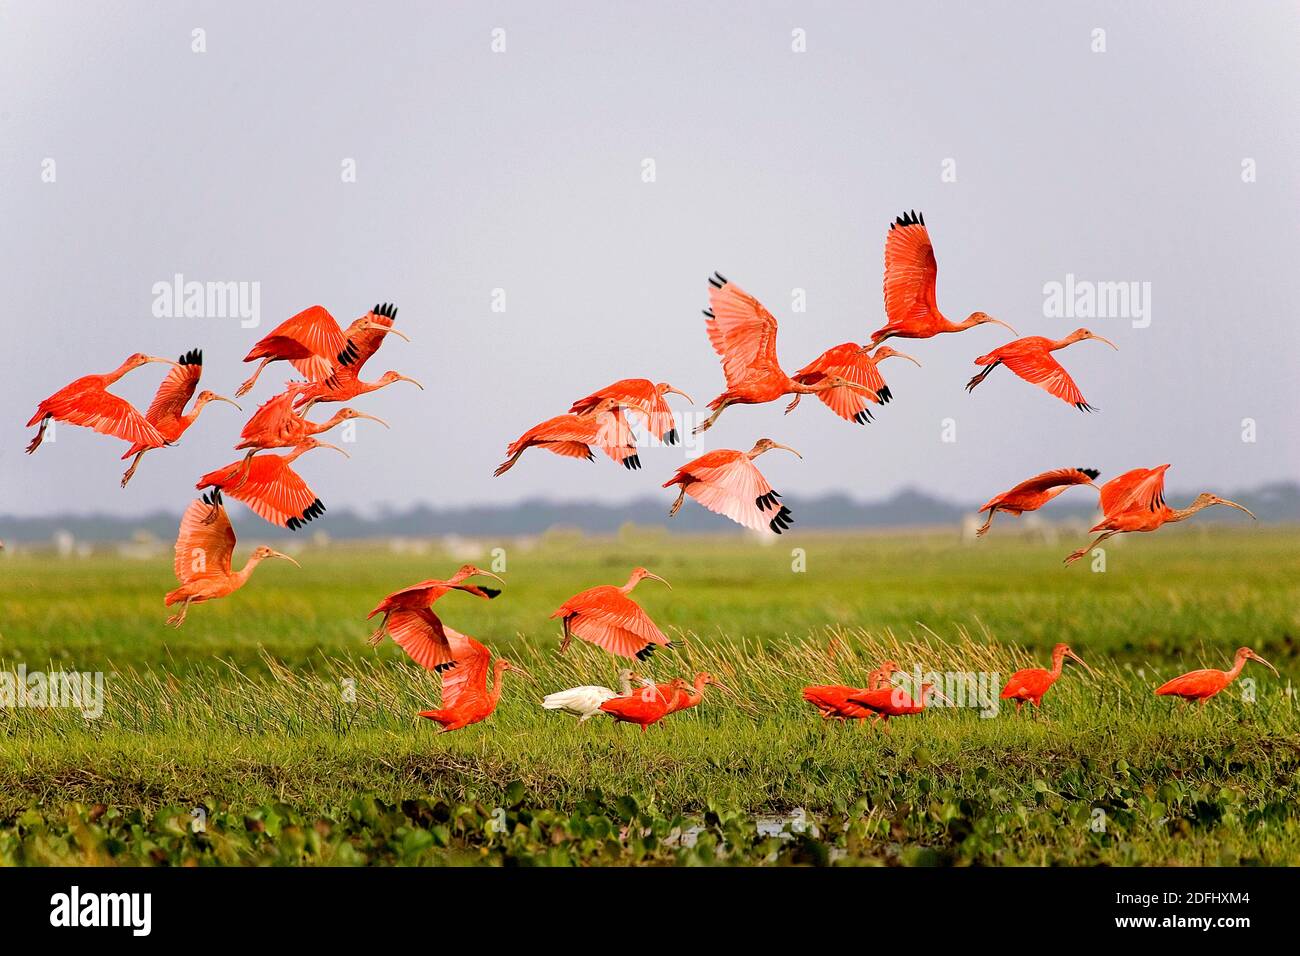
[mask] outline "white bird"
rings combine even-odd
[[[541,706],[548,710],[559,710],[578,717],[580,723],[603,712],[600,708],[602,703],[617,696],[629,696],[632,692],[632,681],[634,677],[641,687],[654,687],[654,681],[637,675],[629,668],[623,668],[618,673],[620,692],[616,692],[608,687],[597,685],[583,685],[550,694],[543,699]]]

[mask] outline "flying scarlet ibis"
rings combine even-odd
[[[1207,700],[1222,691],[1239,676],[1247,660],[1253,660],[1265,665],[1277,675],[1276,668],[1249,648],[1242,646],[1236,652],[1232,670],[1202,669],[1186,673],[1167,682],[1155,690],[1155,695],[1166,696],[1177,696],[1189,701],[1196,700],[1203,706]]]
[[[730,449],[720,449],[709,452],[680,467],[671,479],[664,483],[663,487],[680,486],[679,495],[670,509],[669,516],[676,515],[687,494],[709,510],[723,515],[747,528],[762,531],[765,527],[780,535],[793,521],[791,510],[778,502],[780,497],[757,468],[753,460],[768,450],[778,448],[789,451],[802,458],[796,450],[762,437],[748,453]]]
[[[1255,520],[1255,515],[1243,505],[1207,492],[1199,495],[1190,506],[1184,509],[1170,509],[1164,500],[1164,478],[1170,463],[1152,469],[1138,468],[1125,473],[1105,483],[1100,490],[1100,503],[1104,518],[1089,531],[1102,533],[1089,545],[1073,552],[1064,560],[1066,564],[1077,561],[1102,542],[1115,534],[1130,532],[1152,532],[1169,523],[1182,521],[1210,506],[1223,505],[1243,512]]]
[[[926,707],[928,698],[933,697],[945,698],[935,690],[931,684],[921,684],[919,699],[913,697],[900,687],[885,687],[860,692],[849,697],[848,702],[859,706],[873,713],[885,732],[889,732],[888,720],[892,717],[920,714]]]
[[[995,514],[1000,511],[1009,515],[1018,516],[1025,512],[1037,510],[1073,485],[1093,485],[1093,480],[1099,476],[1098,469],[1082,468],[1064,468],[1049,471],[1028,479],[989,500],[978,512],[989,512],[986,522],[976,530],[977,536],[982,536],[988,532]]]
[[[687,695],[687,682],[682,678],[676,678],[667,686],[668,694],[646,688],[629,696],[610,698],[600,704],[600,710],[610,715],[618,722],[638,724],[644,734],[647,727],[658,722],[681,706]]]
[[[283,447],[296,447],[309,438],[327,431],[347,420],[362,419],[372,420],[389,427],[383,419],[345,407],[323,422],[315,423],[293,409],[292,405],[302,385],[297,385],[264,402],[241,430],[241,442],[235,446],[236,450],[248,449],[250,458],[255,451]]]
[[[840,417],[862,425],[873,419],[867,403],[885,404],[892,400],[892,393],[878,369],[878,363],[888,357],[904,358],[920,366],[917,360],[888,346],[881,346],[873,353],[854,343],[845,343],[829,349],[795,374],[793,380],[806,385],[817,385],[832,374],[869,389],[866,393],[843,387],[837,387],[818,393],[818,399]],[[785,409],[787,414],[796,408],[803,396],[797,394]]]
[[[850,702],[850,698],[860,693],[889,686],[892,675],[900,670],[896,662],[889,660],[870,672],[865,687],[858,688],[845,685],[813,685],[805,687],[802,692],[803,699],[814,705],[823,719],[837,719],[842,722],[848,719],[862,719],[873,715],[872,711]]]
[[[1012,674],[1000,693],[1000,699],[1015,701],[1018,714],[1024,702],[1028,701],[1036,708],[1040,707],[1043,696],[1061,676],[1065,658],[1070,658],[1081,665],[1091,674],[1091,669],[1064,643],[1059,643],[1054,646],[1052,654],[1052,669],[1036,668],[1021,669]]]
[[[212,401],[221,401],[241,409],[236,402],[209,390],[200,391],[189,413],[184,410],[194,393],[202,373],[202,351],[195,349],[180,356],[178,365],[170,370],[159,387],[145,414],[145,419],[156,428],[169,444],[176,442],[197,419],[203,408]],[[137,469],[144,454],[159,446],[137,441],[122,456],[123,460],[135,456],[121,480],[121,486],[125,487]]]
[[[106,390],[129,372],[148,363],[165,363],[175,366],[179,365],[174,360],[137,353],[130,356],[117,368],[110,373],[82,376],[39,403],[36,413],[29,420],[27,428],[39,423],[39,430],[25,450],[31,455],[41,444],[51,419],[85,427],[135,444],[142,443],[156,448],[168,443],[166,437],[127,401]]]
[[[780,367],[776,350],[777,320],[754,298],[716,272],[709,279],[710,308],[705,310],[707,334],[714,349],[721,358],[727,389],[708,404],[713,413],[693,431],[697,434],[710,428],[725,408],[734,404],[761,404],[777,400],[787,394],[819,394],[836,387],[874,396],[872,389],[837,374],[827,374],[815,384],[804,384],[788,376]]]
[[[254,550],[241,570],[232,571],[232,558],[236,537],[223,505],[219,489],[215,489],[189,505],[182,518],[174,550],[174,572],[181,586],[166,594],[165,606],[183,602],[179,611],[168,618],[166,623],[177,628],[184,624],[189,605],[227,596],[245,584],[258,564],[268,558],[280,558],[299,565],[292,557],[265,546],[259,546]]]
[[[489,667],[490,653],[484,645],[472,638],[448,628],[446,634],[453,651],[454,666],[441,672],[442,699],[440,708],[420,711],[418,715],[441,724],[443,733],[457,730],[485,719],[495,711],[501,695],[504,674],[511,671],[528,678],[526,670],[499,656],[492,667],[489,686]],[[416,612],[399,612],[405,614]]]
[[[936,296],[937,263],[923,216],[913,212],[898,217],[890,226],[885,248],[884,285],[884,302],[888,323],[872,335],[872,347],[891,337],[914,338],[929,338],[941,333],[959,332],[986,323],[998,324],[1018,335],[1011,326],[982,312],[973,312],[961,323],[953,323],[939,312]]]
[[[507,448],[508,459],[496,468],[494,476],[500,476],[513,467],[525,450],[534,447],[541,448],[562,456],[594,460],[593,446],[599,448],[615,462],[620,462],[628,471],[641,468],[634,436],[616,398],[604,398],[589,413],[560,415],[540,423],[527,431]]]
[[[307,450],[319,447],[331,448],[347,456],[347,452],[337,446],[310,438],[285,455],[265,453],[237,461],[202,476],[195,485],[197,489],[215,488],[246,505],[262,518],[273,524],[295,530],[325,512],[325,505],[290,465]]]
[[[619,669],[618,675],[619,691],[600,685],[583,685],[552,693],[543,698],[541,705],[545,710],[559,710],[577,717],[580,724],[592,717],[602,713],[601,704],[615,697],[629,697],[633,692],[632,681],[636,680],[641,687],[655,687],[654,682],[637,674],[630,668]]]
[[[665,382],[656,384],[646,379],[625,379],[616,382],[573,403],[569,413],[580,416],[594,413],[605,400],[613,400],[620,408],[637,412],[653,436],[668,445],[675,445],[678,440],[675,418],[672,410],[665,400],[665,396],[670,393],[680,395],[693,404],[689,395]]]
[[[637,604],[628,595],[642,579],[650,578],[671,587],[665,580],[642,567],[636,567],[624,586],[603,585],[591,588],[572,597],[551,615],[550,619],[561,618],[563,626],[563,639],[559,649],[562,654],[568,647],[574,635],[617,656],[645,660],[651,657],[656,647],[674,647],[672,643]]]
[[[382,641],[391,614],[396,611],[415,611],[429,608],[440,598],[453,590],[461,591],[485,599],[495,598],[501,593],[499,589],[464,583],[469,577],[482,576],[490,577],[504,584],[500,576],[467,563],[448,579],[428,579],[386,595],[367,616],[367,621],[379,614],[383,614],[383,618],[368,640],[373,647]],[[449,654],[443,660],[450,659]]]
[[[251,390],[267,363],[283,360],[289,361],[299,373],[314,382],[323,381],[339,370],[351,370],[351,378],[356,379],[356,371],[377,349],[389,332],[409,341],[404,334],[392,328],[397,310],[392,304],[376,305],[370,312],[353,322],[344,331],[326,309],[318,305],[305,309],[282,323],[261,339],[245,357],[244,362],[261,361],[251,378],[243,383],[236,392],[239,397]]]
[[[985,368],[968,382],[966,391],[971,392],[999,365],[1004,365],[1016,375],[1031,384],[1035,384],[1081,411],[1094,412],[1094,407],[1088,404],[1072,379],[1051,353],[1083,340],[1094,339],[1105,343],[1118,350],[1114,343],[1085,329],[1079,329],[1062,339],[1054,340],[1039,336],[1020,338],[975,359],[975,364]]]

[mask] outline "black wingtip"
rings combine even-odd
[[[489,600],[498,596],[502,593],[501,589],[483,586],[479,588]]]
[[[892,399],[892,392],[889,386],[885,386],[877,392],[877,394],[882,403],[889,403]]]
[[[644,662],[652,657],[655,649],[655,645],[648,644],[635,654],[636,659]]]
[[[641,466],[639,456],[634,454],[624,459],[623,462],[624,467],[628,470],[638,470]]]
[[[775,533],[780,534],[791,526],[793,522],[792,514],[787,507],[781,506],[779,511],[769,524],[769,528]]]
[[[202,366],[202,351],[196,348],[180,355],[178,361],[181,366],[195,365],[196,366]]]
[[[1091,480],[1098,478],[1100,473],[1098,469],[1092,468],[1078,468],[1077,470],[1086,475]]]
[[[904,227],[912,225],[924,225],[924,217],[913,210],[897,217],[890,227],[892,231],[896,226]]]
[[[679,438],[676,428],[673,428],[665,435],[664,440],[667,445],[677,445]]]
[[[373,314],[391,319],[395,319],[397,312],[397,307],[391,303],[382,303],[375,306],[372,310]]]

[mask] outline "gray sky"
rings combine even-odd
[[[842,490],[871,499],[910,485],[977,504],[1030,474],[1062,465],[1099,466],[1104,475],[1172,461],[1171,488],[1237,487],[1300,475],[1295,405],[1300,187],[1300,31],[1293,3],[955,4],[729,3],[359,4],[0,2],[0,234],[6,351],[0,383],[0,513],[180,509],[199,474],[230,461],[244,414],[213,404],[178,446],[149,454],[128,490],[117,488],[124,444],[70,427],[30,459],[22,453],[35,403],[79,375],[110,370],[133,350],[172,356],[203,347],[206,386],[230,395],[250,370],[239,361],[261,333],[315,302],[346,323],[377,301],[393,300],[412,345],[391,339],[365,369],[369,379],[392,367],[424,381],[427,391],[400,384],[356,402],[394,425],[360,424],[350,460],[317,451],[299,469],[331,507],[512,501],[529,496],[617,500],[653,493],[684,459],[682,449],[648,449],[640,473],[530,451],[506,477],[490,478],[509,440],[578,397],[623,376],[668,380],[704,404],[724,387],[702,323],[706,276],[716,268],[766,303],[782,323],[778,349],[786,371],[883,325],[882,256],[887,223],[906,208],[924,211],[939,261],[939,306],[955,321],[982,309],[1028,333],[1059,337],[1084,324],[1121,345],[1078,344],[1060,355],[1098,414],[1085,416],[1001,370],[968,397],[972,360],[1010,337],[995,326],[900,345],[924,363],[883,366],[896,398],[869,427],[849,426],[809,399],[787,419],[782,404],[728,409],[704,447],[746,447],[763,434],[797,447],[805,461],[774,453],[762,465],[787,495]],[[237,318],[155,318],[153,285],[180,272],[187,280],[260,282],[261,327],[244,329]],[[1149,328],[1123,318],[1046,318],[1043,286],[1073,273],[1080,280],[1150,282]],[[115,389],[144,408],[163,371],[151,365]],[[249,399],[264,401],[287,376],[273,365]],[[791,312],[794,288],[806,289],[807,312]],[[957,441],[941,441],[944,418],[955,419]],[[1244,418],[1256,420],[1257,441],[1242,442]],[[205,30],[206,53],[192,52],[194,29]],[[506,312],[491,311],[496,288],[506,290]],[[342,163],[356,160],[356,182],[343,182]],[[493,53],[493,29],[505,30],[505,52]],[[793,30],[805,30],[806,52],[793,52]],[[644,159],[654,159],[656,181],[643,183]]]

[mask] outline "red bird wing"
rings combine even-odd
[[[323,509],[317,497],[302,478],[279,455],[257,455],[250,462],[246,478],[237,478],[243,463],[237,462],[220,471],[227,477],[222,487],[225,494],[242,502],[261,517],[273,524],[284,527],[296,527],[298,523],[311,520]]]
[[[325,308],[316,305],[302,311],[279,325],[259,341],[245,358],[245,362],[263,358],[289,359],[298,372],[313,380],[324,379],[331,374],[335,359],[346,345],[346,339],[337,322]]]
[[[585,445],[594,442],[601,426],[593,419],[572,414],[565,414],[544,421],[527,430],[518,440],[508,446],[507,454],[512,455],[521,448],[531,444],[551,443],[566,444],[579,443]]]
[[[1165,472],[1170,466],[1166,464],[1154,469],[1134,469],[1106,482],[1101,489],[1101,505],[1104,515],[1111,516],[1132,510],[1155,511],[1165,505],[1163,494]]]
[[[125,399],[103,390],[90,390],[67,395],[56,395],[43,404],[45,413],[61,421],[90,428],[99,433],[112,436],[146,448],[156,448],[167,444],[169,440]]]
[[[1078,408],[1085,409],[1089,407],[1071,377],[1047,350],[1012,351],[998,356],[999,360],[1016,375],[1026,381],[1041,387],[1053,395]]]
[[[196,349],[179,357],[181,365],[172,367],[158,388],[152,401],[145,413],[146,420],[160,429],[177,428],[189,401],[193,397],[202,373],[202,353]]]
[[[1227,685],[1226,676],[1223,671],[1212,669],[1203,669],[1184,674],[1172,679],[1156,689],[1155,694],[1195,697],[1210,696],[1222,690]]]
[[[803,384],[814,385],[830,375],[839,376],[856,384],[866,386],[875,394],[885,387],[885,382],[872,359],[854,343],[846,343],[828,350],[793,376],[794,380]],[[881,404],[877,395],[869,396],[846,387],[840,386],[818,393],[816,397],[841,418],[853,422],[866,408],[869,400]]]
[[[645,379],[625,379],[614,383],[573,403],[569,413],[581,415],[590,414],[603,400],[613,398],[623,407],[638,412],[646,422],[647,427],[656,438],[661,439],[677,425],[672,410],[653,383]]]
[[[411,610],[395,610],[388,618],[387,626],[389,633],[396,644],[402,648],[413,661],[425,669],[432,670],[453,662],[453,652],[441,621],[430,608],[422,608]]]
[[[633,658],[648,645],[666,645],[670,641],[637,604],[615,587],[603,586],[585,592],[566,603],[567,612],[575,615],[570,622],[571,631],[581,638],[617,656]]]
[[[686,493],[710,511],[723,515],[743,526],[759,531],[770,529],[776,508],[769,510],[758,503],[758,499],[768,495],[774,490],[751,460],[742,453],[733,452],[718,464],[705,461],[711,456],[705,455],[680,470],[694,480],[685,486]]]
[[[886,329],[912,329],[926,326],[938,316],[936,293],[937,263],[927,229],[921,218],[899,217],[890,227],[885,246],[884,288],[884,303],[888,321]]]
[[[622,409],[617,408],[612,411],[599,414],[595,419],[597,429],[591,441],[613,460],[621,463],[625,459],[638,455],[634,436]]]
[[[1041,696],[1050,685],[1050,673],[1042,668],[1030,668],[1019,670],[1012,674],[1004,686],[1000,694],[1000,699],[1013,699],[1019,697],[1034,697]]]
[[[224,506],[219,503],[215,504],[216,518],[210,524],[205,522],[215,507],[204,496],[204,500],[193,500],[183,514],[174,548],[174,572],[179,582],[185,584],[202,577],[225,577],[231,574],[231,564],[236,538]]]
[[[1090,483],[1093,477],[1080,468],[1063,468],[1045,472],[1021,482],[1009,490],[994,497],[979,510],[985,511],[1002,502],[1018,501],[1026,497],[1046,492],[1058,487]]]
[[[731,282],[719,288],[711,284],[709,290],[712,317],[706,318],[706,329],[712,346],[721,358],[728,389],[737,387],[753,372],[782,374],[777,360],[776,349],[777,321],[757,300]]]
[[[293,387],[284,392],[269,399],[260,406],[242,429],[241,438],[248,440],[281,440],[290,436],[290,427],[298,416],[291,409],[299,391]]]
[[[485,695],[490,654],[487,648],[479,642],[450,628],[443,628],[452,652],[455,666],[442,672],[442,709],[456,708]]]

